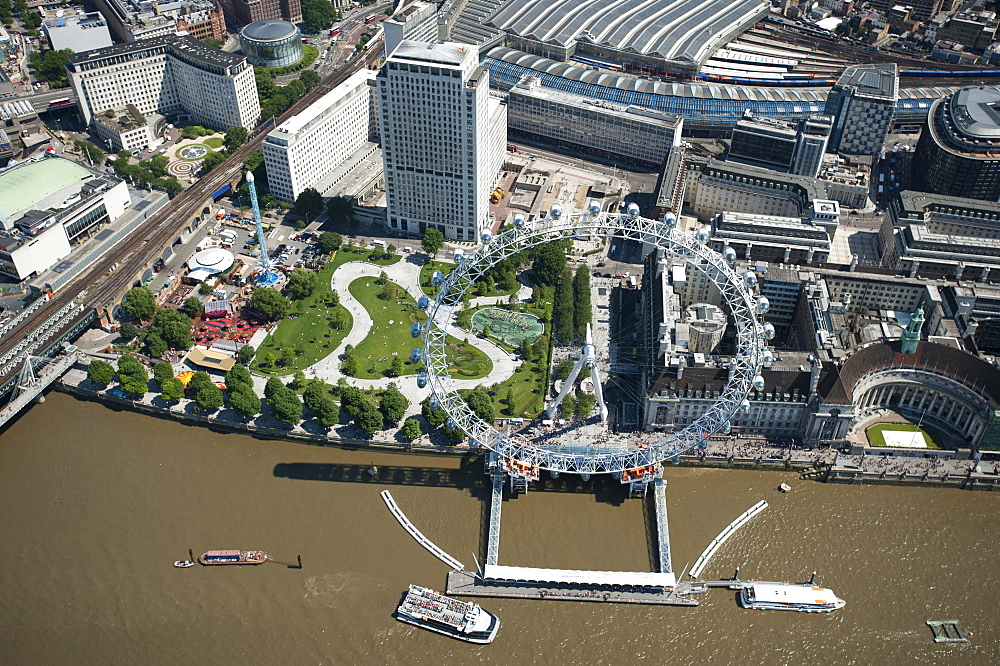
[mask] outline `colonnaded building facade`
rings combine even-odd
[[[864,430],[885,408],[939,431],[953,448],[996,448],[1000,443],[1000,371],[995,365],[963,349],[959,340],[945,335],[947,321],[938,321],[940,304],[933,303],[928,289],[919,299],[925,302],[911,314],[898,313],[907,326],[877,328],[872,340],[853,346],[838,345],[816,330],[806,350],[797,351],[782,343],[762,369],[765,388],[750,393],[751,410],[732,419],[733,433],[798,440],[808,446],[838,446],[862,440]],[[640,301],[644,324],[642,385],[646,401],[641,410],[641,429],[669,433],[690,425],[721,396],[729,376],[731,352],[725,339],[715,353],[695,353],[684,325],[683,311],[699,300],[722,302],[717,292],[688,277],[700,270],[676,265],[659,250],[647,254]],[[829,292],[808,286],[800,295],[795,318],[809,320],[813,318],[839,329],[844,303],[831,301]],[[840,299],[850,301],[850,296],[842,293]],[[931,315],[925,320],[925,306]]]

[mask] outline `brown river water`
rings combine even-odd
[[[496,599],[478,600],[502,619],[498,639],[490,646],[471,646],[397,622],[391,616],[409,582],[444,589],[447,568],[416,544],[389,514],[378,493],[388,487],[403,511],[430,539],[471,568],[480,552],[484,483],[481,463],[443,457],[371,454],[225,434],[126,412],[52,393],[0,436],[0,664],[458,664],[618,664],[631,662],[693,664],[994,664],[1000,662],[1000,494],[935,488],[830,485],[803,480],[790,473],[674,468],[667,470],[670,529],[675,569],[690,563],[722,528],[761,498],[771,505],[723,546],[702,575],[727,578],[738,565],[744,578],[805,581],[811,570],[848,603],[843,610],[824,615],[740,610],[731,591],[711,590],[696,608]],[[504,503],[500,564],[620,570],[650,570],[645,503],[624,500],[616,487],[593,493],[535,491]],[[272,562],[256,567],[171,568],[190,548],[199,553],[218,548],[263,549],[287,564],[302,556],[303,570]],[[972,640],[966,645],[935,645],[925,619],[958,619]],[[363,472],[373,461],[381,470],[375,482]],[[787,496],[774,491],[783,480],[794,486]]]

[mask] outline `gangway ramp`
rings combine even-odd
[[[416,541],[433,555],[456,571],[464,569],[464,565],[453,557],[449,555],[423,535],[402,512],[388,490],[383,490],[380,494],[390,511],[400,524]]]
[[[738,529],[744,525],[757,514],[768,506],[766,501],[762,500],[756,504],[738,517],[719,534],[709,545],[696,561],[689,573],[690,577],[697,578],[701,572],[711,558],[722,544],[730,538]]]
[[[489,521],[486,560],[486,565],[497,565],[500,535],[502,495],[502,491],[504,482],[504,475],[497,473],[491,475],[492,488]]]
[[[666,500],[665,494],[666,484],[662,478],[654,481],[654,499],[659,560],[659,569],[661,573],[672,574],[672,570]]]

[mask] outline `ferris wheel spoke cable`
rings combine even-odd
[[[677,232],[672,214],[659,221],[640,217],[633,203],[627,213],[601,213],[594,203],[586,213],[564,216],[555,204],[546,218],[531,222],[516,214],[515,227],[494,237],[483,233],[483,245],[467,254],[461,249],[454,251],[456,266],[447,276],[435,270],[432,279],[438,290],[434,298],[421,298],[418,304],[428,314],[425,322],[412,325],[413,336],[422,338],[423,348],[414,350],[414,357],[424,362],[426,370],[418,375],[418,384],[432,388],[431,403],[447,412],[448,427],[462,429],[474,442],[522,465],[550,470],[580,473],[617,472],[655,464],[705,444],[709,435],[730,430],[733,417],[748,410],[750,389],[762,390],[761,368],[770,355],[765,342],[773,337],[773,327],[762,320],[769,307],[766,298],[755,296],[756,277],[750,273],[739,275],[732,266],[736,254],[728,246],[721,254],[708,247],[709,233],[705,226],[692,235]],[[725,387],[714,403],[688,426],[654,443],[616,449],[599,449],[593,446],[558,448],[531,441],[521,435],[502,433],[478,417],[459,394],[456,381],[450,374],[446,355],[447,332],[474,282],[496,264],[514,254],[551,241],[582,234],[617,239],[630,239],[653,245],[701,271],[718,290],[735,320],[736,348]],[[643,333],[638,323],[616,321],[619,343],[624,334]],[[601,406],[601,379],[591,345],[591,373]],[[641,404],[645,396],[623,383],[616,384],[619,392]],[[567,380],[560,397],[547,411],[550,417],[572,383]],[[639,345],[649,352],[643,339]]]

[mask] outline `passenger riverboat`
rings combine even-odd
[[[487,644],[493,641],[499,628],[499,619],[476,604],[457,600],[437,593],[429,589],[410,584],[408,593],[397,609],[396,618],[401,621],[463,641],[481,644]]]
[[[740,606],[744,608],[770,610],[781,610],[816,613],[829,612],[842,608],[847,602],[835,596],[832,590],[808,584],[761,582],[754,582],[740,590],[738,598]]]
[[[210,550],[197,559],[203,565],[254,565],[266,562],[268,558],[267,554],[263,551],[218,550]]]

